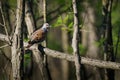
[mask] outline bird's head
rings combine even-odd
[[[48,30],[50,27],[51,26],[47,23],[44,23],[42,27],[42,29],[46,29],[48,32]]]

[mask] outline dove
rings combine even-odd
[[[28,48],[32,46],[32,45],[37,43],[42,42],[44,41],[48,31],[50,27],[51,26],[47,23],[44,23],[42,27],[34,32],[32,34],[29,41],[28,40],[28,45],[25,47]]]

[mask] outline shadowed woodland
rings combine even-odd
[[[120,0],[0,0],[0,80],[120,80],[120,41],[120,4]],[[44,41],[33,44],[31,47],[27,48],[25,47],[30,43],[28,43],[34,32],[42,27],[44,23],[49,23],[50,27]]]

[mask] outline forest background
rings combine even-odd
[[[79,26],[79,52],[81,56],[88,58],[115,62],[120,62],[120,30],[120,1],[118,0],[76,0],[77,10],[78,10]],[[58,51],[66,53],[72,55],[74,50],[72,48],[72,41],[74,29],[73,30],[74,22],[74,15],[73,9],[72,0],[46,0],[46,20],[51,26],[47,36],[47,48]],[[6,30],[7,30],[7,36],[11,36],[14,34],[16,23],[16,18],[17,0],[1,0],[0,7],[0,34],[6,34]],[[76,72],[74,63],[69,61],[59,59],[48,56],[48,57],[47,61],[50,74],[52,80],[76,80],[75,72]],[[103,68],[96,67],[82,64],[81,67],[81,80],[119,80],[120,78],[120,71],[116,70],[115,71],[110,69],[110,70]],[[12,64],[11,61],[12,55],[10,45],[6,45],[6,44],[7,43],[2,40],[0,42],[0,80],[13,80]],[[26,5],[28,5],[28,9],[31,9],[26,12],[26,11],[25,12],[25,19],[27,19],[27,13],[31,12],[33,18],[34,28],[37,29],[41,27],[45,21],[44,18],[43,1],[45,0],[25,0],[25,10],[26,10]],[[34,62],[32,52],[27,51],[24,57],[24,74],[25,80],[42,80],[40,75],[41,75],[40,71],[37,69],[39,69],[36,62]],[[24,21],[22,25],[23,31],[23,41],[26,42],[29,40],[29,31],[27,31],[27,27],[29,23],[27,24],[26,20]],[[108,8],[111,7],[110,9]]]

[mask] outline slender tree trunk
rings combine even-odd
[[[22,31],[23,27],[23,24],[22,26],[24,19],[24,3],[25,5],[24,0],[17,0],[17,8],[16,19],[17,17],[16,24],[17,24],[16,27],[15,32],[13,36],[13,42],[12,40],[13,43],[11,48],[12,50],[12,68],[13,76],[13,80],[24,80],[23,71],[24,67],[23,69],[23,57],[24,53],[23,48],[23,31],[22,33],[23,29]]]
[[[82,63],[79,61],[81,61],[80,57],[79,48],[79,22],[78,17],[77,4],[76,5],[77,0],[72,0],[73,5],[74,19],[74,26],[73,27],[74,29],[72,43],[73,51],[75,56],[75,60],[76,74],[77,80],[81,80],[81,75],[80,77],[81,73],[80,75],[81,69],[80,70],[81,66],[80,64]]]
[[[112,0],[102,0],[103,6],[103,28],[105,29],[103,34],[103,38],[105,38],[104,47],[104,53],[105,51],[104,56],[104,60],[111,61],[115,61],[114,57],[115,59],[113,47],[112,34],[112,29],[111,18],[112,4]],[[115,78],[115,74],[114,70],[108,69],[106,70],[105,71],[105,80],[115,80],[115,79],[114,76]]]

